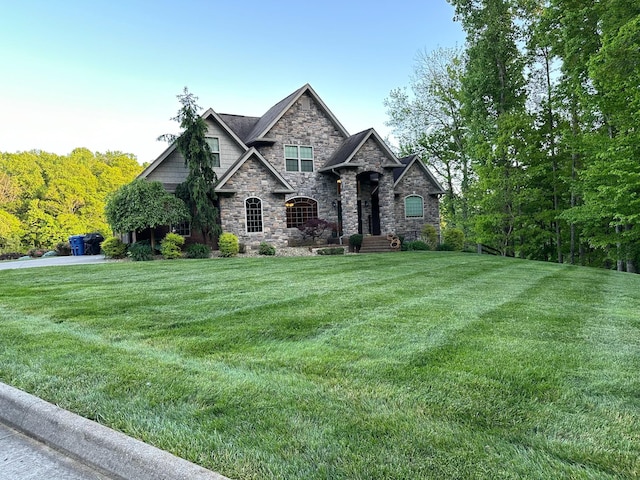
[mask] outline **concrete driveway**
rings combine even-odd
[[[0,261],[0,270],[51,266],[59,266],[72,265],[105,263],[106,261],[104,255],[83,255],[81,256],[61,256],[34,258],[27,260],[16,260]]]

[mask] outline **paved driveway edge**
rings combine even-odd
[[[100,469],[108,475],[130,480],[228,480],[227,478],[169,453],[63,409],[16,388],[0,382],[0,420],[10,426],[94,468]]]

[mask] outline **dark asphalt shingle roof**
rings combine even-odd
[[[305,85],[288,96],[269,109],[263,116],[259,118],[253,128],[243,140],[247,145],[262,137],[266,133],[266,129],[285,112],[292,100],[299,94],[301,90],[305,89],[307,86]]]
[[[344,141],[342,145],[334,154],[325,165],[323,168],[326,168],[342,164],[348,160],[355,152],[355,151],[361,143],[370,133],[372,129],[368,129],[353,135]]]
[[[252,131],[256,124],[261,119],[258,117],[253,117],[230,114],[219,114],[219,116],[232,131],[245,143],[250,132]]]
[[[402,174],[406,168],[413,160],[416,156],[417,155],[413,154],[402,158],[398,160],[404,165],[402,167],[394,168],[393,173],[394,178],[394,182],[398,182],[397,181]]]

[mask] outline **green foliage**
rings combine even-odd
[[[107,258],[112,258],[117,259],[124,258],[127,252],[127,245],[118,237],[109,237],[104,240],[101,245],[101,248]]]
[[[271,256],[275,255],[276,251],[275,247],[272,245],[266,242],[261,242],[259,246],[259,253],[260,255]]]
[[[128,249],[127,254],[133,261],[148,261],[153,260],[153,250],[150,244],[146,241],[142,241],[131,244]]]
[[[104,233],[109,231],[104,212],[107,196],[120,186],[131,181],[142,169],[133,156],[118,152],[94,153],[80,147],[64,157],[41,151],[10,153],[0,153],[0,241],[24,251],[31,247],[53,249],[57,243],[64,241],[71,235],[95,231]]]
[[[433,250],[429,244],[423,241],[419,240],[416,240],[411,242],[407,242],[406,247],[408,251],[422,251]]]
[[[198,259],[209,258],[211,254],[211,248],[207,245],[199,243],[193,243],[195,244],[190,244],[186,247],[185,252],[185,258]]]
[[[182,106],[174,120],[179,122],[183,132],[176,138],[172,136],[163,136],[170,141],[175,141],[178,150],[183,157],[188,171],[187,179],[176,188],[176,196],[184,201],[190,211],[192,228],[200,230],[204,238],[209,242],[220,230],[217,220],[219,216],[218,210],[215,204],[216,199],[215,186],[217,182],[217,176],[214,167],[214,156],[206,139],[207,127],[205,121],[197,112],[201,109],[197,104],[197,97],[191,93],[185,87],[182,94],[177,96]]]
[[[185,241],[184,237],[178,234],[174,233],[168,233],[162,241],[161,244],[161,252],[162,256],[166,259],[174,259],[182,257],[182,246],[184,245]]]
[[[167,192],[159,181],[149,181],[141,178],[121,187],[108,199],[105,211],[107,219],[113,230],[120,233],[132,232],[160,226],[180,223],[190,218],[184,202]]]
[[[16,251],[21,249],[21,238],[24,234],[19,218],[12,214],[2,210],[0,210],[0,253]]]
[[[446,228],[443,232],[443,243],[451,245],[453,250],[458,251],[463,251],[465,243],[465,238],[464,233],[461,229],[455,228]]]
[[[229,257],[236,256],[239,251],[239,243],[238,238],[235,234],[227,232],[223,232],[219,237],[218,242],[220,254],[223,257]]]
[[[436,229],[433,225],[429,224],[424,224],[421,230],[421,238],[424,243],[425,241],[430,250],[434,250],[439,242],[438,237],[438,233]]]
[[[363,240],[363,235],[361,234],[352,234],[349,238],[349,245],[353,247],[360,248],[362,244]]]
[[[442,243],[438,245],[437,244],[436,250],[439,251],[455,251],[456,249],[456,247],[454,245],[446,243]]]
[[[462,81],[465,70],[465,55],[461,48],[438,48],[430,52],[418,52],[409,89],[394,89],[384,103],[390,118],[388,122],[400,144],[401,155],[420,154],[421,159],[428,165],[445,191],[440,206],[441,215],[444,220],[468,227],[469,215],[469,191],[472,181],[472,165],[466,147],[468,139],[467,130],[463,116],[463,102]]]
[[[325,248],[319,249],[315,252],[319,255],[344,255],[344,247],[332,247],[330,248]]]

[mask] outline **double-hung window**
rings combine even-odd
[[[213,167],[220,167],[220,154],[219,139],[216,137],[206,137],[205,139],[209,147],[212,154],[213,160]]]
[[[309,146],[285,145],[285,159],[286,171],[291,172],[313,172],[313,148]]]

